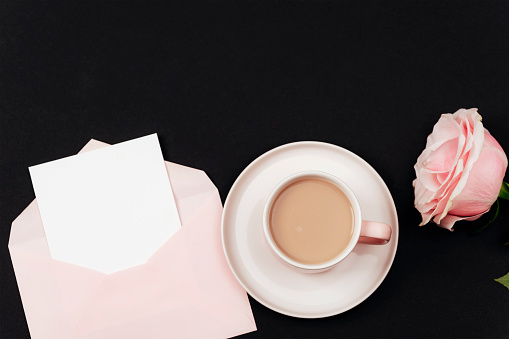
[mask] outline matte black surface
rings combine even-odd
[[[335,143],[360,155],[379,172],[392,192],[399,213],[400,237],[396,259],[385,281],[369,299],[344,314],[324,319],[306,320],[279,315],[250,299],[258,330],[244,338],[377,337],[400,338],[509,337],[509,291],[492,280],[509,272],[509,249],[501,245],[509,239],[509,205],[504,201],[500,219],[479,236],[468,236],[466,230],[472,223],[459,223],[453,233],[434,226],[418,227],[420,216],[413,206],[413,166],[440,114],[478,106],[484,123],[504,148],[509,151],[509,2],[349,2],[197,2],[189,3],[0,1],[0,25],[0,338],[29,338],[28,330],[7,247],[12,220],[35,198],[27,167],[77,153],[92,137],[111,144],[158,132],[165,159],[205,170],[220,191],[223,202],[236,177],[256,157],[274,147],[293,141],[314,140]]]

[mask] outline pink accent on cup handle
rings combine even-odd
[[[377,245],[383,245],[388,243],[391,237],[392,230],[390,226],[386,224],[377,222],[363,220],[362,223],[360,236],[359,243]]]

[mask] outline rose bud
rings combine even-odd
[[[478,113],[476,108],[459,110],[453,114],[443,114],[435,125],[432,133],[428,136],[426,147],[417,160],[415,166],[416,178],[413,182],[415,197],[414,205],[423,217],[420,226],[427,224],[431,220],[441,227],[451,230],[455,222],[459,220],[475,220],[488,211],[497,198],[501,187],[508,163],[507,157],[500,145],[483,126],[481,117]]]

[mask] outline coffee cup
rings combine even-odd
[[[354,193],[342,180],[331,174],[319,171],[306,171],[294,174],[280,182],[272,191],[266,201],[263,214],[263,225],[265,237],[273,252],[282,260],[297,270],[308,273],[316,273],[328,270],[335,266],[350,254],[357,244],[381,245],[389,243],[392,231],[390,226],[383,223],[363,220],[360,205]]]

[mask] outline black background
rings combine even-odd
[[[486,216],[476,223],[460,222],[453,233],[431,225],[419,228],[420,216],[413,206],[413,166],[440,114],[478,106],[484,124],[507,151],[509,147],[509,3],[467,2],[245,2],[241,1],[160,3],[130,2],[34,2],[0,1],[0,178],[0,338],[28,338],[29,334],[7,247],[11,222],[35,198],[27,167],[74,154],[92,138],[113,144],[157,131],[165,159],[205,170],[219,190],[223,201],[237,176],[256,157],[274,147],[293,141],[314,140],[337,144],[359,154],[378,171],[392,192],[399,213],[400,239],[395,261],[385,281],[365,302],[343,314],[325,319],[305,320],[280,315],[250,299],[258,330],[245,338],[376,337],[509,337],[509,290],[492,280],[509,272],[509,249],[502,244],[509,239],[509,205],[504,201],[500,219],[478,236],[469,236],[467,228],[487,222]]]

